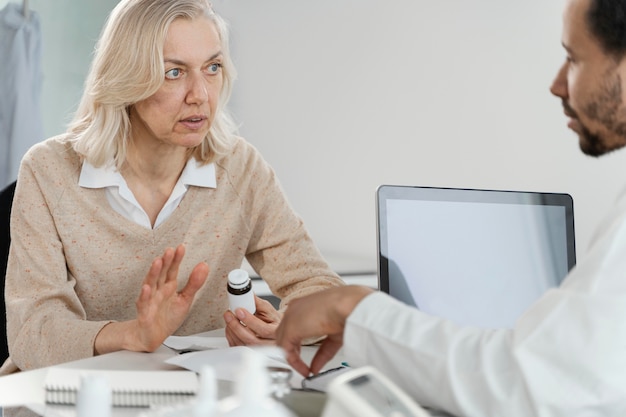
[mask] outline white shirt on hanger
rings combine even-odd
[[[22,157],[30,147],[44,139],[40,102],[42,84],[41,61],[41,34],[38,13],[30,11],[28,19],[24,16],[23,6],[9,2],[0,12],[0,55],[2,62],[0,66],[0,122],[0,189],[15,180]]]

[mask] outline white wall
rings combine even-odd
[[[318,245],[333,263],[338,255],[351,255],[361,269],[375,268],[375,188],[382,183],[395,184],[565,192],[574,197],[579,258],[583,254],[598,219],[607,210],[622,182],[619,173],[626,151],[597,160],[581,155],[575,135],[568,131],[559,100],[549,94],[548,88],[565,55],[560,46],[562,0],[386,0],[317,0],[313,2],[286,0],[213,0],[214,7],[231,22],[233,55],[240,74],[231,104],[244,136],[258,147],[275,168],[294,207],[301,214]],[[31,0],[31,6],[41,14],[44,37],[44,126],[48,135],[60,132],[78,100],[94,42],[108,11],[117,1]]]
[[[259,148],[276,169],[292,202],[325,254],[348,252],[375,261],[375,188],[382,183],[394,184],[543,191],[570,193],[574,198],[579,259],[584,252],[598,218],[607,210],[623,180],[620,174],[626,151],[596,160],[580,154],[576,136],[567,129],[560,101],[549,94],[549,86],[565,55],[560,45],[562,1],[520,0],[340,0],[296,1],[214,0],[215,7],[230,21],[233,31],[233,53],[241,75],[232,105],[242,125],[242,133]]]

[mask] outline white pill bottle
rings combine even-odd
[[[252,289],[252,283],[247,271],[240,269],[234,269],[228,275],[228,281],[227,288],[230,310],[234,313],[237,308],[244,308],[253,315],[256,311],[255,298]]]
[[[271,394],[271,382],[267,367],[267,358],[257,351],[251,349],[242,351],[242,359],[235,383],[235,391],[233,395],[219,401],[219,411],[215,417],[298,417],[282,403],[273,398]]]

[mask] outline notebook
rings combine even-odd
[[[143,407],[172,404],[192,399],[198,390],[198,378],[194,372],[186,371],[136,371],[114,370],[88,370],[56,367],[52,367],[47,372],[45,380],[46,402],[50,404],[61,404],[70,405],[75,404],[82,377],[88,375],[103,376],[107,381],[112,393],[112,405],[126,407]]]
[[[575,249],[573,203],[571,196],[563,193],[551,193],[386,185],[381,185],[377,191],[378,288],[394,297],[427,313],[446,318],[459,324],[487,328],[510,328],[524,311],[548,289],[558,286],[576,262]]]

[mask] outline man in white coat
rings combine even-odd
[[[373,365],[383,372],[422,405],[465,417],[626,416],[626,193],[617,202],[612,213],[601,225],[588,253],[569,274],[560,287],[549,291],[520,318],[513,329],[488,330],[458,326],[446,320],[428,315],[371,289],[355,286],[337,288],[297,300],[290,304],[277,331],[279,346],[284,348],[290,364],[302,374],[317,373],[341,347],[351,366]],[[569,127],[578,135],[581,151],[595,157],[626,146],[626,0],[566,0],[562,40],[567,56],[552,85],[551,92],[562,100]],[[327,335],[309,367],[300,357],[300,343],[304,338]]]

